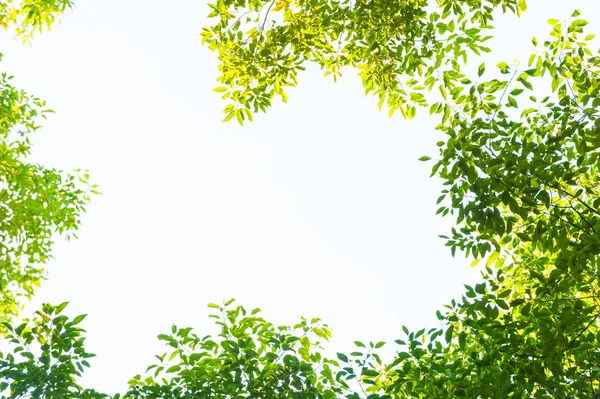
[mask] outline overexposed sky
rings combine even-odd
[[[217,64],[215,55],[200,45],[199,33],[208,12],[205,2],[188,0],[156,1],[81,0],[52,31],[38,36],[31,48],[2,36],[3,70],[16,75],[15,85],[45,99],[55,111],[35,138],[34,161],[64,169],[87,168],[103,194],[94,198],[84,219],[79,241],[57,242],[48,277],[28,311],[45,302],[70,301],[69,314],[89,313],[83,327],[88,331],[88,348],[97,354],[83,384],[111,393],[125,389],[128,378],[144,370],[163,349],[155,337],[175,324],[194,326],[206,334],[216,331],[207,317],[206,304],[234,297],[243,305],[263,308],[264,316],[277,323],[294,323],[301,315],[323,318],[334,330],[333,349],[349,350],[354,339],[391,341],[401,335],[401,324],[413,328],[436,326],[435,310],[463,292],[463,284],[477,280],[478,274],[460,254],[454,260],[438,235],[447,232],[452,221],[434,216],[440,183],[428,178],[431,164],[416,161],[422,155],[437,156],[436,143],[440,138],[426,112],[412,122],[378,112],[375,98],[366,98],[354,71],[335,85],[314,67],[301,76],[299,87],[289,91],[290,102],[277,105],[242,128],[233,123],[221,125],[223,103],[212,89],[216,86]],[[546,35],[548,18],[567,18],[575,8],[582,8],[583,18],[593,21],[588,30],[599,33],[600,4],[595,0],[532,0],[523,19],[499,18],[489,64],[520,59],[525,62],[532,49],[530,37]]]

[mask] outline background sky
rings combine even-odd
[[[128,378],[143,371],[164,348],[155,335],[169,330],[171,323],[195,327],[205,335],[216,331],[208,319],[206,304],[235,297],[243,306],[263,308],[264,316],[277,323],[293,323],[301,316],[320,317],[334,329],[333,350],[350,350],[353,339],[391,341],[401,336],[401,325],[417,328],[436,326],[435,310],[463,292],[463,284],[476,281],[479,274],[460,253],[454,260],[438,235],[448,232],[451,220],[434,216],[441,183],[429,178],[430,164],[416,161],[422,155],[437,156],[435,143],[440,138],[426,112],[411,122],[378,111],[375,98],[367,98],[353,70],[336,85],[314,67],[301,75],[299,87],[289,91],[289,103],[276,105],[244,127],[221,123],[224,104],[216,92],[217,63],[215,55],[201,46],[199,33],[208,12],[206,4],[199,0],[81,1],[48,33],[39,35],[31,48],[2,36],[2,69],[16,76],[15,85],[45,99],[54,111],[35,138],[33,160],[60,169],[88,168],[103,194],[93,198],[77,241],[57,241],[48,277],[26,313],[35,310],[40,303],[70,301],[69,314],[89,313],[83,325],[88,332],[87,348],[97,354],[83,384],[110,393],[125,389]],[[500,17],[488,62],[528,60],[532,36],[546,37],[548,18],[564,19],[580,7],[592,33],[599,33],[600,4],[596,1],[530,0],[529,10],[521,19]]]

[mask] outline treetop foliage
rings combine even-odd
[[[15,87],[12,83],[13,77],[4,72],[0,76],[0,322],[17,314],[22,298],[30,298],[43,276],[43,265],[49,260],[54,234],[72,235],[79,226],[81,214],[89,200],[89,194],[96,191],[94,186],[89,185],[87,171],[77,171],[73,174],[67,174],[55,169],[27,162],[33,134],[38,131],[40,121],[52,112],[43,101]],[[55,18],[55,14],[64,10],[70,3],[62,1],[29,1],[21,1],[19,8],[11,1],[0,3],[0,19],[6,28],[8,24],[17,24],[17,32],[24,37],[29,37],[32,29],[41,29],[50,25]]]
[[[0,2],[0,26],[6,29],[14,28],[17,36],[22,38],[26,42],[31,40],[35,31],[42,32],[44,29],[49,30],[60,14],[73,6],[72,0],[5,0]]]
[[[14,328],[10,322],[3,323],[6,329],[5,338],[12,346],[12,353],[0,354],[0,398],[18,398],[22,397],[39,398],[81,398],[106,397],[106,395],[97,396],[95,391],[82,389],[75,380],[90,365],[87,359],[95,356],[84,350],[84,330],[77,325],[86,317],[81,315],[71,319],[61,313],[68,304],[64,303],[57,306],[45,305],[34,316],[31,320],[27,319]]]
[[[494,6],[517,14],[527,8],[524,2],[488,2],[486,11],[481,14],[481,2],[443,3],[440,10],[421,2],[355,2],[351,3],[315,2],[270,3],[218,2],[211,15],[220,21],[203,32],[204,41],[220,55],[220,91],[229,102],[225,120],[231,119],[231,111],[241,124],[251,112],[264,111],[283,85],[268,76],[282,70],[295,78],[305,61],[317,61],[327,74],[337,74],[340,66],[358,67],[366,91],[379,96],[379,106],[387,105],[390,114],[399,109],[404,117],[412,118],[420,105],[441,118],[437,129],[447,137],[438,143],[439,159],[423,156],[421,160],[434,162],[432,172],[444,181],[438,213],[456,217],[456,226],[444,239],[454,255],[457,249],[485,262],[484,281],[474,287],[467,286],[462,301],[454,301],[438,316],[447,328],[408,334],[408,351],[401,352],[383,378],[369,386],[367,391],[409,397],[585,397],[598,391],[598,349],[600,303],[598,298],[600,206],[598,191],[600,131],[599,56],[587,46],[594,35],[583,32],[587,23],[576,10],[568,21],[550,20],[549,40],[531,40],[537,49],[524,66],[502,62],[493,70],[481,63],[475,77],[462,72],[469,56],[489,51],[484,43],[489,39]],[[271,5],[285,14],[279,19],[267,17]],[[262,22],[257,32],[245,27]],[[289,28],[303,17],[302,27]],[[288,65],[275,58],[284,54]],[[292,33],[307,36],[297,40]],[[343,60],[337,65],[326,60]]]
[[[524,1],[380,1],[300,1],[222,0],[210,5],[212,17],[219,21],[202,31],[203,39],[220,57],[219,91],[228,102],[225,119],[243,122],[269,106],[275,94],[286,100],[284,88],[295,84],[305,62],[313,61],[336,78],[345,66],[357,67],[367,93],[375,93],[391,113],[398,111],[407,118],[414,117],[417,107],[427,108],[445,138],[437,143],[438,157],[424,156],[420,160],[432,163],[432,173],[443,180],[438,213],[456,218],[456,226],[443,238],[452,253],[462,252],[483,263],[481,281],[437,313],[440,326],[416,331],[403,327],[404,335],[394,342],[395,354],[392,360],[381,359],[380,350],[384,343],[355,342],[356,350],[327,358],[321,351],[332,333],[318,320],[303,320],[295,326],[275,326],[260,317],[259,310],[248,311],[228,300],[224,305],[210,305],[219,334],[203,336],[191,329],[173,326],[170,333],[158,335],[169,349],[142,375],[132,378],[128,392],[112,398],[322,398],[326,399],[479,398],[600,398],[600,170],[600,52],[589,49],[593,35],[585,32],[587,23],[576,10],[567,21],[550,20],[548,39],[532,40],[537,49],[524,65],[502,62],[493,67],[482,63],[472,75],[463,67],[469,58],[491,50],[486,47],[495,10],[519,14],[527,8]],[[109,396],[78,387],[76,378],[87,364],[79,316],[72,320],[62,315],[64,304],[57,307],[46,305],[41,313],[17,327],[5,324],[12,351],[0,356],[0,398],[28,396],[35,398],[101,398]]]
[[[225,109],[225,121],[236,118],[241,125],[245,119],[252,119],[252,113],[266,110],[275,95],[286,101],[285,87],[296,86],[299,73],[307,62],[317,63],[328,74],[337,80],[345,66],[357,68],[366,92],[378,96],[380,108],[386,105],[390,115],[399,110],[407,118],[414,117],[417,107],[427,105],[426,93],[435,86],[443,85],[443,72],[460,71],[470,54],[479,54],[491,51],[485,44],[491,37],[491,23],[495,9],[518,14],[527,7],[524,0],[489,0],[463,1],[438,0],[432,4],[425,0],[396,1],[340,0],[318,1],[312,0],[252,0],[246,1],[221,0],[209,5],[215,25],[203,28],[201,40],[218,53],[221,86],[216,88],[229,103]]]

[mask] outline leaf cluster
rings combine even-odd
[[[438,313],[439,327],[412,331],[404,327],[392,361],[383,360],[379,351],[386,344],[355,342],[355,351],[329,359],[321,353],[332,332],[317,319],[304,320],[293,326],[275,326],[260,317],[258,308],[250,312],[228,300],[223,306],[210,304],[219,334],[202,336],[190,328],[172,327],[170,333],[157,336],[169,349],[142,375],[132,378],[128,392],[113,398],[323,398],[327,399],[474,398],[595,398],[600,396],[600,181],[600,54],[588,48],[593,36],[584,33],[586,23],[576,10],[568,21],[550,20],[550,37],[538,46],[525,66],[500,62],[495,71],[481,63],[475,77],[461,71],[469,55],[485,52],[493,11],[498,7],[518,14],[526,8],[524,1],[438,1],[435,8],[420,0],[398,2],[282,0],[220,0],[210,6],[218,24],[203,30],[204,41],[219,54],[222,86],[217,89],[229,102],[225,120],[236,119],[241,123],[259,110],[266,110],[275,94],[285,99],[283,88],[294,84],[304,62],[315,61],[336,78],[344,65],[359,68],[366,91],[376,94],[389,109],[410,118],[420,105],[441,121],[436,129],[444,134],[431,172],[444,182],[438,213],[456,218],[456,225],[444,239],[453,254],[458,250],[475,258],[474,265],[482,261],[482,279]],[[39,397],[107,397],[77,386],[75,379],[87,365],[79,317],[72,320],[59,315],[64,305],[55,308],[47,305],[37,318],[15,327],[5,324],[13,352],[0,357],[0,392],[11,398],[35,394]],[[436,88],[439,98],[423,95]],[[27,348],[37,341],[38,351]]]
[[[9,323],[5,323],[5,339],[12,345],[12,351],[5,354],[0,353],[0,399],[28,397],[33,399],[50,398],[71,398],[82,399],[103,398],[107,395],[101,395],[92,390],[84,390],[76,383],[76,378],[80,377],[85,368],[90,366],[88,359],[95,356],[84,349],[84,330],[77,325],[86,317],[81,315],[71,319],[62,313],[67,303],[56,306],[44,305],[31,320],[25,320],[15,328]]]
[[[98,191],[88,183],[88,173],[83,171],[74,175],[67,174],[55,169],[27,162],[27,158],[31,149],[31,137],[39,128],[38,122],[52,111],[46,108],[44,102],[18,89],[11,84],[12,77],[1,73],[0,78],[0,321],[19,312],[19,298],[31,296],[43,277],[42,265],[49,260],[54,234],[72,234],[79,226],[81,214],[89,200],[89,193]]]
[[[266,33],[248,38],[239,32],[244,24],[228,22],[245,7],[249,7],[241,15],[252,25],[245,12],[258,12],[267,20],[259,2],[251,7],[245,2],[219,2],[212,15],[221,22],[202,33],[211,48],[219,52],[224,94],[243,93],[228,110],[247,107],[246,114],[265,107],[251,108],[250,96],[242,101],[249,88],[270,98],[277,93],[259,73],[267,75],[270,60],[257,60],[245,51],[248,43],[263,47],[277,55],[286,54],[296,61],[284,70],[294,75],[305,61],[318,62],[327,74],[337,74],[336,65],[358,67],[366,92],[376,94],[392,113],[398,108],[405,117],[412,118],[420,105],[441,118],[437,130],[445,134],[431,173],[444,181],[438,214],[454,216],[456,225],[444,239],[453,253],[460,251],[486,263],[481,284],[466,287],[465,295],[437,315],[446,328],[407,332],[395,359],[388,366],[371,361],[369,371],[378,378],[361,380],[367,397],[490,397],[595,397],[600,392],[599,345],[600,206],[599,181],[600,114],[599,55],[588,48],[593,35],[584,34],[586,23],[576,10],[568,21],[550,20],[550,38],[539,44],[525,66],[500,62],[494,72],[481,63],[474,77],[461,72],[469,54],[485,52],[494,4],[488,3],[487,13],[479,14],[483,2],[440,2],[441,13],[418,2],[356,2],[348,3],[274,2],[275,8],[285,16],[267,25]],[[526,8],[525,2],[505,3],[506,9],[516,13]],[[439,100],[430,102],[422,94],[437,88]],[[297,46],[293,37],[307,33],[300,42],[309,48]],[[342,64],[329,63],[335,51]],[[300,16],[306,29],[292,24]],[[252,85],[253,78],[262,84]]]
[[[424,94],[441,80],[440,71],[460,70],[461,63],[466,63],[469,53],[478,54],[491,51],[484,43],[490,39],[490,23],[497,8],[518,14],[527,7],[524,1],[511,0],[437,1],[434,7],[424,0],[392,1],[340,0],[317,1],[313,0],[220,0],[210,5],[212,12],[208,15],[216,20],[215,25],[202,29],[202,41],[218,54],[221,86],[215,89],[229,102],[225,109],[225,121],[236,119],[241,124],[247,119],[252,120],[253,113],[266,110],[275,95],[287,102],[285,87],[297,85],[298,74],[307,62],[317,63],[329,75],[336,79],[340,77],[344,66],[358,69],[366,92],[378,96],[380,108],[386,105],[390,115],[399,110],[405,118],[415,117],[416,107],[428,104]]]
[[[259,316],[259,308],[248,312],[241,306],[232,306],[233,299],[223,306],[212,304],[208,306],[216,312],[210,315],[220,329],[218,336],[199,336],[190,328],[172,327],[171,334],[162,334],[157,337],[166,343],[171,351],[156,357],[159,363],[150,366],[146,371],[151,373],[146,379],[136,375],[130,382],[130,389],[123,397],[132,399],[145,398],[195,398],[200,397],[223,398],[303,398],[308,399],[326,397],[333,398],[340,389],[336,384],[333,370],[337,365],[337,361],[325,358],[321,353],[322,343],[330,338],[331,334],[328,328],[317,319],[303,320],[292,326],[275,326]]]
[[[49,30],[52,24],[57,20],[58,16],[73,6],[72,0],[5,0],[0,2],[0,26],[6,29],[14,28],[16,35],[21,38],[26,42],[30,41],[36,31],[41,32],[44,30]]]

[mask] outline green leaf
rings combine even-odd
[[[343,362],[346,363],[348,363],[348,358],[345,354],[341,353],[337,353],[337,358]]]
[[[232,109],[232,110],[228,112],[226,116],[222,121],[222,123],[228,122],[229,121],[238,114],[236,109]]]
[[[78,316],[73,319],[73,324],[76,325],[80,323],[82,321],[87,317],[87,314],[83,314]]]
[[[159,334],[157,337],[159,340],[170,341],[173,339],[168,335],[164,334]]]
[[[59,314],[68,306],[69,302],[63,302],[54,308],[54,314]]]
[[[453,335],[454,330],[455,326],[454,324],[450,324],[450,325],[446,331],[445,334],[445,340],[448,344],[452,341]]]
[[[504,62],[501,62],[497,64],[497,67],[500,69],[501,73],[505,74],[509,72],[510,67],[508,64]]]
[[[525,90],[523,89],[517,88],[519,89],[515,89],[510,92],[511,97],[512,96],[516,96],[520,94]]]
[[[174,365],[170,367],[166,370],[166,373],[173,373],[178,371],[181,370],[181,366],[177,365]]]
[[[466,348],[465,347],[467,335],[465,332],[461,332],[458,337],[458,339],[459,347],[462,349]]]
[[[371,370],[367,369],[362,372],[362,376],[369,377],[377,377],[381,374],[375,370]]]
[[[527,10],[527,5],[525,0],[519,0],[519,8],[524,12],[528,11]]]

